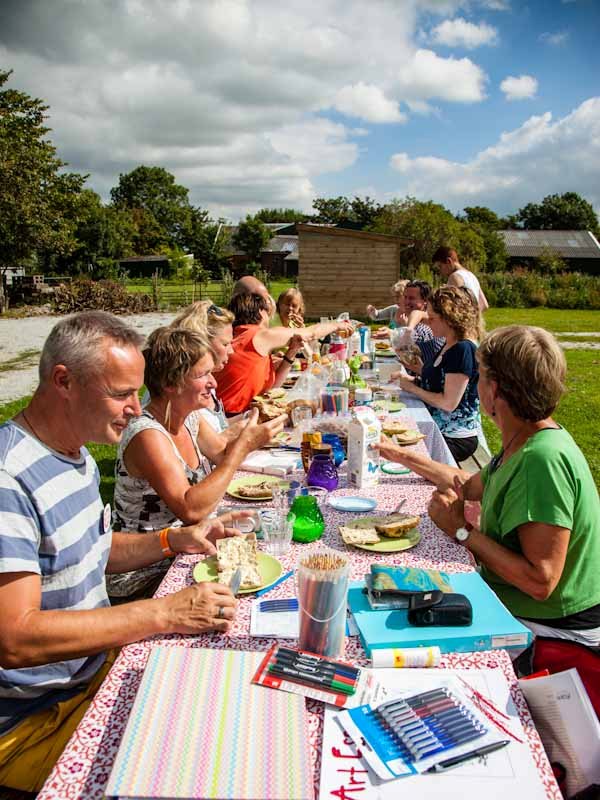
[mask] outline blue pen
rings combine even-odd
[[[281,612],[298,610],[299,606],[298,600],[295,598],[285,598],[287,599],[261,601],[259,604],[259,610],[262,612]]]
[[[269,586],[256,592],[256,596],[262,596],[270,591],[282,583],[293,575],[294,571],[292,570],[281,577]]]

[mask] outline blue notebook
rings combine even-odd
[[[450,574],[450,580],[453,591],[468,596],[473,608],[473,623],[469,626],[455,626],[416,627],[408,624],[407,609],[385,610],[372,610],[366,596],[362,591],[365,582],[352,582],[348,592],[348,605],[356,623],[362,644],[369,658],[372,650],[398,647],[413,647],[438,645],[442,652],[468,652],[503,648],[508,650],[526,647],[532,640],[532,633],[512,615],[478,573],[474,572]]]

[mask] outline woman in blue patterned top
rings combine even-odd
[[[478,447],[479,409],[478,385],[479,373],[476,359],[477,343],[481,336],[481,316],[470,291],[462,287],[442,287],[433,294],[428,305],[428,323],[435,337],[445,337],[445,343],[437,352],[431,362],[416,365],[420,376],[420,387],[413,378],[406,376],[398,378],[402,388],[418,397],[426,403],[446,442],[457,463],[465,460],[473,454]]]

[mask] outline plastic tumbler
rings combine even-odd
[[[329,549],[311,553],[301,560],[296,573],[297,589],[300,613],[300,630],[298,644],[299,649],[334,658],[342,656],[345,642],[346,612],[349,566],[349,559],[339,552]]]

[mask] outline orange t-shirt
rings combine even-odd
[[[241,413],[247,409],[253,397],[271,388],[275,381],[275,372],[270,355],[264,356],[257,352],[253,344],[253,338],[262,327],[258,324],[236,326],[232,345],[234,352],[229,358],[222,371],[215,374],[217,382],[217,395],[221,400],[227,413],[232,414]]]

